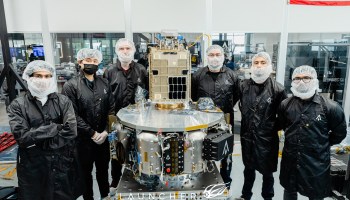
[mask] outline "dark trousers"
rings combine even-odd
[[[85,189],[83,195],[84,200],[93,200],[93,182],[92,175],[93,165],[95,162],[96,173],[96,177],[101,197],[103,198],[107,196],[109,192],[108,171],[109,166],[110,154],[109,144],[107,140],[102,144],[98,145],[92,141],[87,140],[82,142],[78,142],[78,154],[82,171],[83,178],[85,183]]]
[[[298,195],[296,191],[295,192],[291,192],[286,190],[284,190],[284,198],[282,199],[287,200],[297,200]],[[309,200],[322,200],[325,198],[310,198],[309,196]]]
[[[221,159],[221,164],[220,173],[227,188],[230,189],[231,184],[232,180],[230,176],[232,168],[232,155],[230,154],[222,160]]]
[[[232,169],[232,154],[231,154],[222,159],[221,162],[220,173],[227,188],[228,189],[230,189],[231,184],[232,180],[232,178],[230,177]],[[233,128],[234,121],[233,112],[232,112],[230,113],[229,114],[229,121],[231,125],[231,130],[233,134],[234,132],[234,126]],[[228,114],[227,112],[225,115]]]
[[[123,168],[122,164],[121,164],[115,159],[111,159],[111,170],[112,182],[110,186],[113,187],[117,187],[122,174],[122,166]]]
[[[253,169],[245,167],[244,172],[244,183],[242,191],[242,196],[240,196],[246,200],[250,200],[252,196],[253,195],[252,190],[256,176],[256,174],[255,169]],[[267,174],[263,174],[263,183],[261,196],[266,200],[272,199],[272,198],[274,195],[274,187],[273,189],[274,182],[274,178],[272,173],[265,173]]]

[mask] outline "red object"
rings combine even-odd
[[[6,149],[11,146],[15,144],[16,142],[13,136],[13,134],[5,132],[1,134],[0,135],[0,152],[4,151]]]
[[[168,173],[170,173],[171,170],[169,169],[171,168],[167,168],[166,171]]]
[[[350,1],[348,0],[335,0],[331,1],[327,0],[290,0],[290,4],[307,5],[324,6],[350,6]]]

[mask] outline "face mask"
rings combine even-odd
[[[308,99],[312,97],[315,93],[318,88],[318,83],[319,85],[318,79],[312,79],[309,83],[305,83],[302,81],[301,81],[298,83],[296,83],[292,82],[292,85],[291,90],[294,96],[296,96],[302,99]]]
[[[124,54],[126,53],[119,52],[117,53],[118,57],[118,60],[123,63],[129,63],[133,60],[134,56],[134,52],[133,51],[129,51],[131,52]]]
[[[253,66],[251,68],[251,77],[255,83],[261,84],[265,82],[270,75],[272,71],[272,65],[267,65],[269,66],[263,67],[258,68]]]
[[[29,91],[31,92],[32,96],[39,97],[37,98],[42,98],[46,97],[50,94],[56,91],[57,85],[54,84],[54,79],[52,78],[42,78],[30,77],[28,81],[27,82]]]
[[[224,61],[224,57],[222,56],[218,57],[214,56],[215,57],[208,57],[208,68],[211,70],[219,70],[222,66]]]
[[[31,86],[33,86],[40,92],[44,92],[49,89],[49,88],[51,84],[50,78],[38,78],[32,77],[30,82],[31,84]]]
[[[86,74],[90,75],[95,74],[98,69],[98,65],[90,64],[84,64],[84,66],[83,70]]]

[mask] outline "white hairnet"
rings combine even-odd
[[[222,55],[224,55],[224,50],[221,46],[217,45],[212,45],[208,47],[206,51],[207,56],[212,50],[219,49]]]
[[[267,63],[267,65],[271,65],[272,64],[271,59],[269,54],[265,52],[260,52],[256,54],[255,54],[252,59],[252,63],[254,63],[255,59],[258,59],[256,58],[261,57],[265,59]]]
[[[293,71],[292,78],[293,80],[297,75],[302,74],[307,75],[313,78],[313,79],[317,79],[317,74],[316,70],[312,67],[307,65],[303,65],[298,67]]]
[[[301,80],[299,83],[295,83],[294,80],[291,85],[292,85],[291,90],[294,96],[296,96],[302,99],[307,99],[312,97],[319,88],[319,82],[317,78],[317,74],[315,69],[312,67],[307,65],[303,65],[299,67],[298,67],[293,71],[292,78],[293,79],[298,75],[303,74],[301,75],[306,75],[312,77],[312,79],[310,82],[306,83],[305,83],[302,81]]]
[[[123,45],[127,45],[130,46],[134,53],[136,50],[134,42],[129,40],[130,39],[124,38],[122,38],[120,39],[116,42],[115,51],[117,53],[119,49],[119,47]]]
[[[99,63],[102,61],[102,55],[100,51],[96,49],[84,48],[82,49],[80,49],[77,53],[77,60],[79,61],[83,60],[87,58],[97,58]]]
[[[56,79],[56,74],[54,66],[53,66],[49,63],[45,61],[40,60],[36,60],[29,63],[26,67],[23,73],[22,77],[24,80],[28,80],[34,72],[45,70],[51,73],[54,78]]]
[[[47,99],[47,96],[52,93],[57,92],[57,85],[55,68],[52,65],[45,61],[38,60],[36,61],[30,62],[25,69],[22,78],[27,81],[28,87],[28,89],[32,95],[33,96],[38,98],[42,103],[44,105]],[[40,78],[32,77],[33,73],[38,72],[40,71],[47,71],[51,73],[53,77],[49,78]]]

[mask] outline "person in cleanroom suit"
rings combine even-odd
[[[273,173],[277,170],[279,142],[277,120],[277,109],[279,105],[287,96],[283,86],[272,78],[270,77],[272,70],[272,63],[269,54],[265,52],[260,52],[253,56],[251,70],[251,78],[242,81],[240,84],[239,94],[240,98],[240,108],[242,116],[240,137],[241,139],[242,157],[245,168],[244,171],[244,183],[242,191],[241,199],[250,200],[253,194],[252,191],[257,171],[262,174],[263,178],[261,196],[266,200],[272,199],[274,195],[274,180]]]
[[[208,66],[198,69],[193,75],[191,79],[191,97],[193,101],[197,101],[201,97],[210,97],[214,102],[225,114],[230,119],[228,120],[233,128],[233,108],[234,104],[237,100],[238,88],[239,81],[237,77],[232,70],[224,66],[224,51],[222,47],[218,45],[212,45],[206,50],[208,62]],[[230,189],[232,178],[230,177],[232,166],[232,154],[224,158],[221,162],[220,173],[228,189]]]
[[[114,113],[114,101],[107,80],[101,77],[96,75],[98,69],[98,65],[102,59],[102,55],[100,51],[95,49],[84,48],[78,51],[77,56],[78,63],[80,67],[80,74],[76,77],[67,81],[63,87],[62,93],[66,95],[71,99],[76,115],[78,124],[77,128],[78,132],[77,142],[78,154],[84,180],[85,189],[83,195],[84,200],[94,200],[93,189],[93,183],[92,174],[93,166],[95,163],[96,173],[96,178],[99,188],[101,199],[109,199],[109,188],[108,173],[110,154],[109,143],[107,139],[108,133],[108,115]]]
[[[316,200],[322,199],[330,194],[331,185],[330,180],[330,146],[341,142],[346,136],[346,123],[343,110],[339,104],[327,98],[320,96],[317,92],[319,85],[315,68],[304,65],[295,69],[292,75],[292,90],[293,96],[284,100],[281,104],[278,113],[279,123],[285,132],[285,141],[282,155],[280,175],[280,182],[284,189],[284,200],[297,200],[297,193],[309,197],[309,199]]]
[[[138,63],[134,62],[134,55],[136,50],[133,42],[125,38],[122,38],[117,41],[115,48],[115,51],[117,55],[118,59],[116,64],[105,71],[104,76],[108,81],[115,101],[115,113],[117,114],[119,110],[129,105],[135,103],[135,94],[136,90],[139,86],[144,89],[148,89],[148,76],[146,68],[142,65]],[[112,181],[110,185],[110,194],[114,195],[122,174],[122,163],[115,159],[111,159],[111,168]]]
[[[68,97],[56,93],[57,89],[56,75],[54,66],[44,61],[32,61],[25,69],[23,75],[23,79],[27,82],[29,91],[22,96],[15,99],[8,107],[9,122],[13,134],[18,144],[17,169],[19,192],[19,199],[30,200],[70,200],[75,199],[81,194],[75,141],[77,134],[77,122],[72,104]]]

